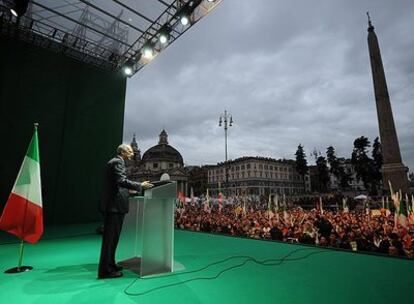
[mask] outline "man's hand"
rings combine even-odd
[[[144,189],[148,189],[153,187],[153,183],[152,185],[149,181],[145,181],[141,183],[141,187]]]

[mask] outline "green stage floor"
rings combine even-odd
[[[343,252],[318,248],[263,241],[243,239],[183,231],[175,231],[175,260],[184,265],[186,269],[171,276],[147,279],[139,279],[134,272],[124,271],[124,277],[119,279],[97,280],[96,275],[101,240],[99,235],[86,234],[64,238],[52,238],[59,235],[59,230],[44,237],[37,245],[26,245],[24,264],[34,266],[34,270],[25,273],[10,275],[2,273],[6,269],[16,266],[18,249],[18,244],[0,244],[0,303],[37,303],[41,304],[52,303],[197,303],[331,303],[411,303],[414,280],[414,261],[409,260]],[[274,259],[262,265],[253,262],[253,258],[260,261]]]

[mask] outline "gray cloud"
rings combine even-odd
[[[367,21],[365,13],[369,9],[379,38],[403,160],[410,168],[414,168],[414,123],[412,116],[414,109],[414,86],[412,81],[414,72],[414,38],[411,33],[414,17],[414,2],[407,0],[389,1],[385,0],[337,1],[328,0],[310,1],[301,0],[291,1],[259,1],[225,0],[210,15],[203,19],[141,71],[128,81],[124,133],[124,142],[130,142],[134,132],[142,151],[157,143],[160,130],[165,126],[171,144],[181,152],[187,164],[215,163],[224,160],[224,132],[218,125],[218,116],[226,109],[232,113],[235,123],[229,130],[229,158],[252,155],[280,158],[293,158],[298,144],[302,142],[308,155],[315,148],[323,152],[332,144],[340,156],[350,157],[354,139],[360,135],[368,136],[371,141],[379,134],[366,36]]]

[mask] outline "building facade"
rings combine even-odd
[[[206,192],[208,188],[208,169],[213,166],[207,165],[203,165],[205,166],[186,166],[185,168],[188,175],[188,187],[190,190],[190,194],[191,192],[191,187],[193,190],[193,192],[195,196],[199,196],[203,194],[206,194]]]
[[[134,152],[134,158],[130,161],[127,162],[127,170],[129,177],[133,180],[141,182],[146,180],[153,181],[159,181],[161,177],[164,173],[167,173],[172,181],[176,181],[178,190],[188,195],[188,174],[184,167],[183,159],[178,150],[177,150],[168,143],[168,135],[165,130],[162,130],[159,136],[159,140],[158,144],[150,148],[142,156],[139,149],[134,135],[131,145]]]
[[[284,195],[299,195],[305,193],[305,183],[302,177],[297,173],[295,160],[278,160],[270,158],[260,157],[243,157],[233,160],[231,160],[226,163],[219,163],[213,166],[209,166],[207,170],[208,185],[212,194],[216,194],[220,191],[225,191],[230,195],[246,195],[250,194],[261,195],[277,194]]]

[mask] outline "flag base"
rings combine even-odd
[[[25,272],[29,271],[33,269],[33,267],[29,266],[19,266],[21,267],[16,267],[9,269],[3,272],[9,274]]]

